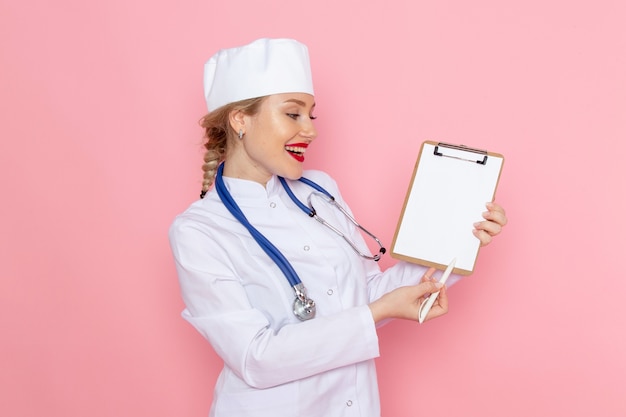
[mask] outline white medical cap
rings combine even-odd
[[[220,50],[206,62],[204,69],[204,90],[205,98],[209,112],[229,103],[252,98],[282,93],[306,93],[314,95],[308,51],[307,47],[303,44],[291,39],[271,39],[263,38],[244,46]]]

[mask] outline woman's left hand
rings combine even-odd
[[[482,247],[488,244],[492,241],[493,237],[499,234],[507,223],[507,218],[504,209],[499,205],[495,203],[486,203],[487,210],[483,215],[484,221],[475,223],[473,233],[480,241]]]

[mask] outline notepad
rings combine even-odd
[[[427,141],[422,144],[395,233],[390,253],[395,258],[444,270],[452,259],[456,258],[455,274],[468,275],[473,272],[480,247],[480,242],[472,233],[474,222],[483,221],[482,213],[486,210],[485,204],[494,200],[504,160],[503,155],[460,145],[439,142]]]

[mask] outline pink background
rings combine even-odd
[[[315,78],[319,137],[305,164],[334,174],[358,218],[389,245],[421,141],[440,140],[489,149],[507,156],[497,198],[507,209],[510,221],[502,237],[481,252],[475,274],[451,289],[451,313],[424,326],[397,321],[380,330],[382,357],[378,360],[383,410],[386,416],[626,416],[626,308],[624,191],[626,156],[626,8],[621,0],[575,1],[336,1],[293,2],[273,0],[240,2],[113,0],[101,2],[0,0],[0,175],[2,234],[0,241],[0,414],[7,416],[206,416],[221,363],[210,347],[179,315],[183,307],[166,236],[171,219],[195,199],[200,189],[201,133],[196,121],[204,114],[202,64],[218,48],[246,43],[258,37],[293,37],[309,44]]]

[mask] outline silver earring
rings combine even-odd
[[[244,134],[242,129],[240,129],[238,133],[238,138],[241,139],[243,138]]]

